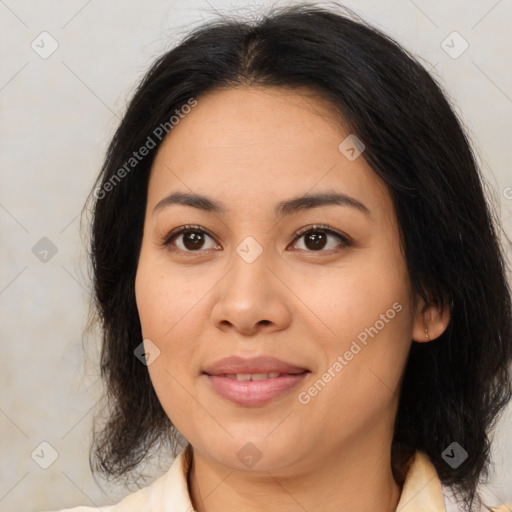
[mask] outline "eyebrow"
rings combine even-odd
[[[351,207],[358,210],[366,215],[370,215],[370,210],[360,201],[346,194],[337,192],[323,192],[325,193],[310,194],[294,197],[276,204],[274,211],[276,216],[283,217],[297,212],[302,210],[329,205],[338,205]],[[189,206],[208,212],[223,214],[227,213],[228,209],[221,203],[207,196],[193,193],[174,192],[169,195],[158,202],[153,211],[152,215],[154,215],[159,211],[171,205],[177,204]]]

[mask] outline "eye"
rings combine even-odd
[[[196,252],[201,252],[201,249],[219,249],[220,247],[214,240],[212,236],[201,227],[192,225],[186,225],[172,230],[166,237],[164,241],[161,245],[171,249],[187,253]],[[293,245],[298,240],[304,237],[303,248],[299,249],[311,252],[327,252],[323,249],[332,249],[338,247],[347,247],[351,245],[350,238],[335,231],[328,225],[314,225],[302,228],[294,233]],[[338,243],[329,243],[329,238],[336,238]],[[210,247],[204,245],[208,238],[210,241]]]
[[[303,246],[304,244],[305,249],[301,248],[301,250],[306,250],[310,252],[327,252],[322,249],[330,249],[338,247],[347,247],[351,245],[350,238],[335,231],[328,225],[315,225],[302,228],[294,233],[295,238],[294,242],[304,237]],[[337,238],[339,243],[329,244],[328,239]]]
[[[219,247],[208,233],[203,229],[198,226],[187,225],[175,229],[168,234],[165,240],[161,245],[171,248],[171,247],[177,247],[177,250],[184,252],[200,252],[199,250],[205,248],[205,241],[207,238],[214,242],[213,245],[210,241],[210,247],[206,247],[206,249],[214,249]],[[175,243],[176,240],[179,243]]]

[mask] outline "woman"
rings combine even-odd
[[[92,469],[114,479],[130,474],[150,453],[170,443],[177,452],[181,433],[185,441],[169,470],[154,482],[103,511],[323,510],[386,511],[507,510],[506,505],[482,503],[476,486],[488,475],[491,427],[511,397],[510,363],[512,359],[511,304],[503,256],[472,150],[460,124],[436,82],[415,60],[387,36],[332,9],[303,5],[272,12],[257,23],[223,20],[195,29],[181,44],[158,59],[140,85],[114,137],[95,188],[91,250],[97,307],[103,328],[102,374],[106,381],[110,416],[102,429],[96,431],[90,460]],[[97,510],[79,506],[74,512]]]

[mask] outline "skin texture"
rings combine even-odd
[[[401,491],[391,473],[390,451],[400,380],[412,339],[425,342],[425,326],[431,340],[442,334],[449,320],[448,314],[427,306],[412,293],[391,198],[387,188],[361,156],[351,162],[337,147],[349,134],[327,104],[306,90],[251,87],[218,90],[197,98],[199,104],[173,128],[160,147],[151,172],[143,238],[136,281],[136,297],[144,339],[150,339],[161,353],[148,367],[153,386],[168,417],[192,445],[194,456],[188,483],[194,507],[201,512],[232,511],[395,510]],[[250,407],[234,404],[215,393],[203,372],[204,366],[231,355],[246,357],[269,355],[311,370],[299,387],[261,406]],[[373,325],[397,302],[402,308],[355,356],[306,405],[298,400],[299,393],[309,389],[365,329]],[[300,195],[329,191],[342,192],[366,205],[368,215],[351,206],[325,205],[279,217],[274,214],[275,203]],[[204,194],[226,205],[227,213],[208,212],[186,205],[170,205],[153,214],[156,203],[175,191]],[[187,224],[198,225],[211,234],[197,250],[188,249],[181,234],[166,248],[163,244],[171,230]],[[317,249],[297,230],[324,223],[351,240],[350,245],[324,231],[325,245]],[[250,264],[235,251],[248,235],[255,239],[263,252]],[[261,459],[249,469],[236,454],[250,441],[261,453]]]

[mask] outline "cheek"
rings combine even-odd
[[[178,269],[170,269],[161,258],[147,256],[142,252],[138,267],[135,285],[136,300],[143,336],[147,338],[163,341],[171,335],[172,330],[177,328],[186,318],[188,314],[193,312],[195,306],[207,289],[204,280],[192,279]]]
[[[366,250],[347,259],[337,268],[326,269],[324,275],[319,272],[310,279],[304,278],[305,272],[300,279],[295,279],[294,292],[303,300],[318,319],[328,327],[333,343],[340,343],[339,349],[348,340],[356,339],[357,335],[378,322],[377,327],[386,326],[381,332],[393,330],[395,334],[404,333],[410,328],[410,311],[408,307],[411,299],[410,286],[405,263],[399,254],[394,251],[387,253],[381,249],[377,250]],[[397,309],[402,309],[398,314]]]
[[[163,277],[147,271],[147,267],[143,265],[138,268],[135,286],[136,300],[143,337],[156,341],[161,338],[163,333],[162,328],[165,326],[161,323],[167,316],[169,312],[174,310],[173,305],[169,301],[169,295],[172,296],[171,290],[167,290],[167,294],[163,294],[166,289]]]
[[[136,298],[143,337],[152,341],[160,351],[160,355],[148,368],[157,393],[164,389],[173,390],[174,394],[179,387],[173,377],[183,384],[190,382],[196,369],[193,365],[208,317],[207,306],[208,293],[212,286],[211,279],[198,269],[181,270],[177,268],[171,268],[162,256],[146,255],[141,253],[135,284]]]
[[[343,410],[356,412],[364,401],[368,401],[378,405],[388,404],[398,386],[411,342],[414,315],[408,277],[404,261],[399,254],[380,250],[378,255],[368,251],[366,256],[331,273],[331,277],[301,290],[307,300],[308,305],[329,328],[332,334],[321,341],[326,357],[326,371],[330,370],[337,377],[331,378],[325,374],[325,380],[334,383],[328,385],[330,389],[319,402],[325,400],[326,407],[334,395],[349,406]]]

